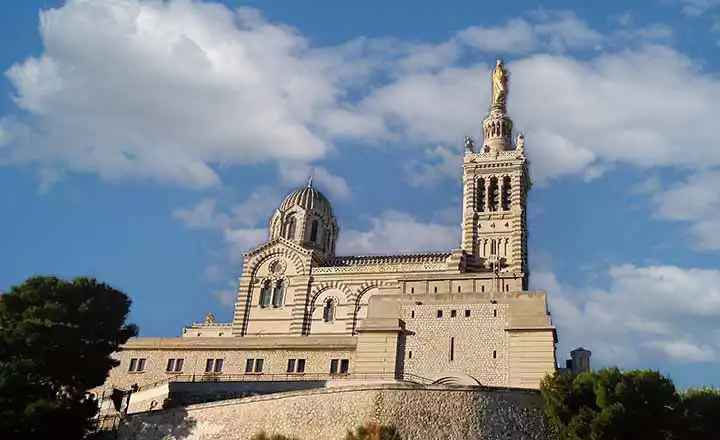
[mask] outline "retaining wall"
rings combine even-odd
[[[128,417],[120,426],[119,440],[161,440],[202,439],[245,440],[262,431],[282,434],[302,440],[343,440],[348,429],[367,422],[376,422],[395,426],[403,440],[462,439],[546,440],[540,396],[538,392],[515,389],[501,389],[491,390],[474,387],[428,386],[393,385],[329,388],[221,401],[162,411],[136,414]]]

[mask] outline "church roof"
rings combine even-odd
[[[309,183],[307,187],[294,191],[287,196],[281,204],[279,210],[284,211],[296,207],[300,207],[306,210],[311,210],[318,211],[332,217],[332,208],[329,201],[320,191],[316,189]]]
[[[384,264],[404,264],[427,263],[438,263],[446,261],[452,254],[451,252],[439,252],[435,253],[404,254],[390,255],[378,255],[356,256],[337,256],[328,260],[325,265],[334,267],[343,266],[354,266]]]

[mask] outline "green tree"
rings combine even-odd
[[[0,296],[0,437],[4,440],[28,440],[58,438],[73,440],[83,438],[92,427],[91,418],[96,414],[97,404],[87,397],[87,391],[103,384],[110,369],[119,363],[109,356],[122,344],[137,333],[136,326],[125,323],[132,302],[125,294],[92,278],[78,278],[68,281],[52,277],[33,277]]]
[[[574,377],[564,373],[558,372],[544,379],[541,388],[547,419],[550,427],[560,439],[577,440],[623,440],[628,439],[661,440],[672,439],[677,431],[680,423],[680,399],[672,381],[656,371],[640,370],[622,372],[615,367],[594,372],[587,372]]]
[[[685,440],[701,440],[720,439],[720,389],[712,388],[704,388],[702,389],[691,389],[681,393],[682,413],[683,418],[682,423],[682,428],[677,438]]]

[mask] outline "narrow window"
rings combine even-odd
[[[182,372],[183,370],[184,363],[184,359],[180,358],[181,359],[176,359],[175,364],[175,372]]]
[[[285,289],[283,280],[278,280],[275,285],[272,295],[272,305],[276,308],[281,307],[284,303],[284,293]]]
[[[167,365],[166,368],[166,372],[173,372],[175,369],[175,359],[168,359]]]
[[[146,359],[142,358],[141,358],[139,359],[138,360],[137,367],[137,371],[140,372],[144,371],[145,369]]]
[[[330,363],[330,374],[337,374],[338,372],[339,359],[332,359]]]
[[[255,373],[259,373],[263,371],[264,360],[262,359],[256,359],[255,362],[255,366],[254,371]]]
[[[496,240],[492,239],[491,242],[491,252],[490,250],[491,255],[496,255],[497,251],[497,249]]]
[[[495,177],[491,177],[490,181],[488,197],[488,206],[490,212],[498,211],[500,206],[499,193],[498,179]]]
[[[132,372],[136,371],[137,365],[137,359],[135,358],[131,358],[129,366],[128,371]]]
[[[454,341],[455,343],[454,337],[451,337],[450,340],[450,359],[448,360],[453,361],[454,359]]]
[[[412,351],[411,349],[408,353],[408,359],[412,359]]]
[[[296,232],[297,223],[295,217],[293,216],[288,220],[287,229],[287,233],[286,238],[291,240],[295,238]]]
[[[511,196],[512,198],[511,189],[511,180],[509,176],[505,176],[503,179],[502,192],[502,210],[506,211],[510,210],[511,204]]]
[[[305,359],[298,359],[297,364],[296,372],[299,373],[304,373],[305,369],[305,365],[306,361]]]
[[[287,371],[288,373],[292,373],[295,372],[295,367],[296,359],[289,359],[288,362],[287,367]]]
[[[411,288],[411,293],[414,293],[414,288]]]
[[[460,293],[461,291],[461,286],[458,286],[457,288],[457,292]]]
[[[437,293],[438,289],[436,285],[434,288],[434,293]]]
[[[471,315],[471,310],[467,309],[469,310],[465,310],[465,317],[470,317]]]
[[[443,311],[441,310],[437,310],[437,318],[442,318],[443,314]]]
[[[481,286],[481,292],[484,292],[485,290],[485,286],[483,286],[485,285]]]
[[[485,212],[485,198],[486,198],[485,194],[486,188],[485,189],[486,182],[485,184],[485,179],[481,178],[477,180],[477,195],[475,203],[476,204],[476,208],[478,212]]]
[[[207,359],[206,362],[205,372],[208,373],[213,371],[214,361],[213,359]]]
[[[224,363],[223,359],[215,359],[214,367],[213,372],[216,373],[220,373],[222,372],[223,364]]]
[[[457,316],[457,311],[455,310],[451,310],[451,317],[453,317],[453,318]]]
[[[343,374],[347,374],[349,371],[349,359],[342,359],[340,363],[340,373]]]
[[[246,360],[245,373],[252,373],[253,371],[254,363],[254,359],[248,359]]]
[[[505,290],[506,292],[509,291],[509,285],[505,285]]]
[[[313,220],[311,225],[310,240],[310,241],[314,243],[317,241],[318,235],[318,231],[319,223],[317,220]]]
[[[415,310],[411,311],[411,318],[415,318],[415,311],[413,311]]]
[[[325,300],[323,311],[323,321],[326,322],[330,322],[334,321],[334,316],[335,306],[333,298],[329,298]]]
[[[495,349],[493,352],[493,358],[496,359],[497,357],[497,352]]]
[[[494,309],[493,312],[494,317],[497,317],[497,309]]]
[[[259,301],[259,305],[264,308],[269,306],[271,302],[272,291],[272,287],[270,281],[265,281],[261,289]]]

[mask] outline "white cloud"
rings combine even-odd
[[[310,176],[312,174],[314,185],[320,184],[325,191],[339,199],[346,199],[351,195],[351,191],[347,183],[344,178],[333,174],[323,167],[312,167],[308,165],[300,164],[290,164],[286,163],[280,165],[279,169],[280,177],[283,183],[289,184],[295,186],[302,186],[307,184]]]
[[[720,250],[720,190],[720,171],[702,171],[690,175],[684,182],[676,183],[665,189],[654,188],[653,200],[656,207],[656,214],[659,218],[690,223],[690,231],[694,236],[697,248],[701,250],[714,251]]]
[[[250,226],[256,226],[262,224],[269,224],[270,217],[274,211],[280,204],[284,196],[279,189],[275,187],[266,186],[258,188],[245,200],[233,206],[230,211],[230,215],[234,224],[247,227]]]
[[[470,46],[485,52],[506,53],[525,53],[539,49],[561,52],[567,50],[589,48],[599,48],[605,39],[603,35],[590,27],[571,12],[548,13],[543,11],[538,11],[532,14],[534,22],[521,19],[514,19],[499,27],[486,27],[474,26],[459,32],[457,38]]]
[[[408,182],[413,186],[431,185],[436,183],[440,179],[449,176],[459,179],[462,175],[462,169],[460,165],[462,162],[462,156],[458,148],[452,149],[441,145],[425,150],[425,157],[426,161],[422,161],[411,159],[405,165],[405,172]]]
[[[246,252],[268,240],[269,235],[267,226],[257,228],[227,228],[222,231],[224,240],[229,246],[231,260],[235,262],[242,262],[242,255]]]
[[[675,0],[682,5],[682,12],[687,15],[692,16],[698,16],[703,14],[715,8],[720,5],[720,0]]]
[[[446,251],[459,246],[459,231],[456,224],[441,224],[423,221],[416,218],[409,214],[395,211],[386,211],[382,215],[369,219],[369,229],[359,230],[343,230],[340,235],[338,245],[338,253],[356,255],[386,253],[402,253],[436,251]]]
[[[151,2],[132,0],[121,2],[96,2],[69,0],[61,7],[42,12],[40,30],[45,53],[12,66],[6,73],[15,88],[17,105],[34,117],[35,131],[15,141],[9,160],[60,164],[71,169],[94,172],[110,178],[148,178],[164,182],[204,187],[220,183],[211,165],[273,160],[311,160],[323,157],[329,148],[329,141],[318,135],[311,125],[336,116],[336,101],[353,74],[339,52],[312,48],[299,33],[285,26],[268,24],[254,9],[240,8],[235,14],[220,4],[188,1]],[[351,126],[359,120],[357,116],[342,122]]]
[[[95,173],[111,179],[139,178],[201,188],[221,184],[213,167],[262,161],[310,164],[325,157],[336,142],[410,144],[426,149],[441,142],[453,151],[465,135],[477,134],[489,99],[489,65],[481,63],[467,66],[460,62],[468,52],[550,52],[556,55],[530,55],[512,60],[511,110],[518,128],[525,131],[534,174],[538,181],[568,174],[591,174],[619,161],[643,167],[712,164],[720,164],[720,153],[714,145],[714,118],[720,102],[720,82],[671,47],[648,43],[665,41],[673,32],[661,23],[632,28],[627,20],[604,35],[570,12],[537,11],[499,26],[485,25],[459,30],[452,38],[437,44],[359,38],[334,47],[314,47],[295,29],[265,21],[258,11],[245,7],[233,12],[220,4],[177,0],[165,2],[93,2],[70,0],[62,6],[42,12],[40,30],[45,53],[14,65],[6,72],[15,89],[16,102],[26,113],[29,126],[3,119],[2,137],[13,141],[0,150],[0,161],[25,162]],[[339,198],[350,194],[346,182],[319,166],[317,174]],[[570,58],[574,50],[604,49],[581,59]],[[677,145],[693,146],[678,156]],[[370,82],[380,77],[390,78],[388,83]]]
[[[672,340],[657,342],[652,342],[648,344],[649,348],[658,350],[668,358],[689,363],[700,362],[711,362],[715,360],[718,353],[713,347],[706,345],[701,346],[693,342],[681,339]]]
[[[608,281],[608,288],[566,286],[559,283],[551,271],[545,270],[533,273],[533,285],[547,291],[553,318],[559,329],[561,353],[580,345],[590,348],[601,364],[624,364],[636,362],[649,352],[674,362],[702,362],[715,360],[720,350],[720,339],[714,331],[715,323],[720,317],[720,270],[686,269],[674,266],[657,266],[641,267],[623,265],[610,268],[605,275]]]
[[[216,213],[216,208],[217,200],[209,198],[202,200],[195,205],[189,208],[177,208],[172,212],[172,216],[183,221],[187,227],[195,229],[211,229],[228,225],[231,219],[226,215]]]

